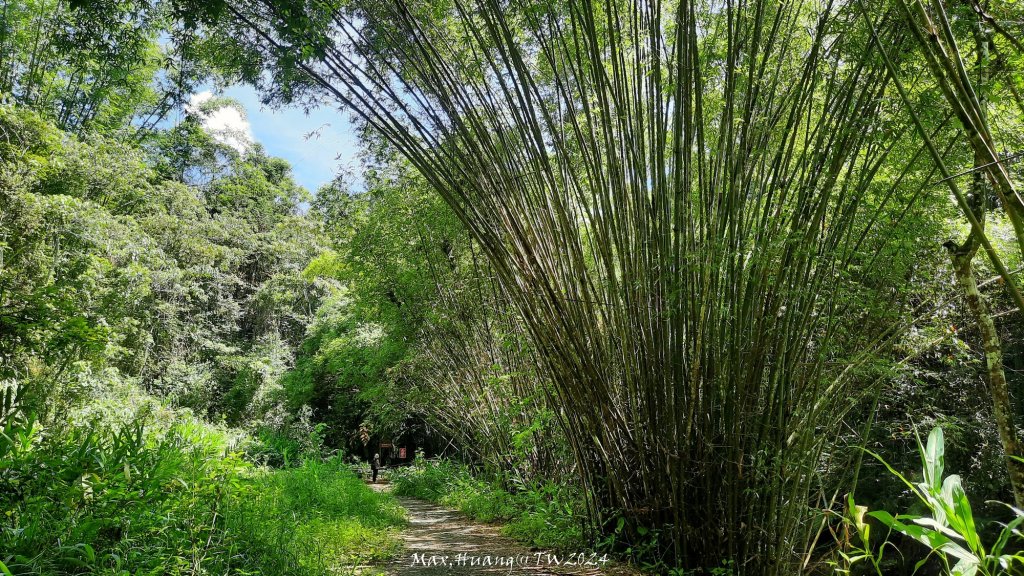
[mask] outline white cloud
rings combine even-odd
[[[185,105],[187,112],[194,113],[198,112],[201,105],[212,99],[213,95],[211,91],[208,90],[193,94],[190,96],[188,104]]]
[[[216,102],[211,102],[214,97],[210,91],[204,91],[190,96],[189,102],[185,107],[187,112],[198,117],[204,129],[217,141],[233,148],[240,153],[245,153],[255,140],[252,133],[251,126],[243,109],[240,104],[226,102],[220,105]]]

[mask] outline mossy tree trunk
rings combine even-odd
[[[974,274],[972,262],[974,252],[969,245],[950,249],[953,270],[958,283],[963,289],[967,303],[980,331],[985,354],[986,365],[994,416],[1004,451],[1015,502],[1017,507],[1024,507],[1024,464],[1012,457],[1024,457],[1016,430],[1007,382],[1003,364],[1001,340],[988,306],[978,287]]]
[[[987,302],[980,291],[974,273],[972,261],[980,243],[979,234],[973,231],[962,246],[949,241],[945,246],[949,251],[954,274],[965,295],[968,306],[976,322],[982,339],[994,416],[1004,451],[1007,467],[1016,506],[1024,508],[1024,463],[1014,458],[1024,456],[1016,430],[1011,402],[1004,368],[1001,340]],[[971,208],[983,226],[989,189],[982,169],[989,160],[980,149],[975,148],[974,162],[975,166],[972,183]],[[987,82],[988,50],[989,39],[979,19],[976,30],[978,80],[981,87]],[[985,111],[986,102],[983,96],[978,96],[981,123],[987,123]]]

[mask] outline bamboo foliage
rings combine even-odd
[[[558,432],[549,426],[548,387],[543,385],[535,368],[536,362],[522,330],[521,321],[480,267],[474,266],[475,276],[462,294],[454,294],[449,285],[438,284],[438,305],[441,317],[427,327],[422,339],[427,345],[420,356],[422,366],[418,366],[417,375],[429,392],[431,416],[447,437],[455,440],[454,444],[501,478],[522,485],[558,472],[553,467],[556,457],[552,440]]]
[[[934,17],[921,1],[910,3],[901,1],[900,5],[917,40],[923,49],[929,69],[943,95],[964,128],[965,134],[978,159],[978,168],[983,169],[991,182],[1014,229],[1019,249],[1024,253],[1024,223],[1021,213],[1024,208],[1024,203],[1010,175],[1006,165],[1000,159],[996,143],[986,118],[985,101],[979,94],[969,75],[942,2],[931,2]]]
[[[229,4],[229,11],[243,29],[254,33],[272,59],[289,60],[319,90],[347,106],[405,155],[457,213],[483,249],[499,285],[521,318],[541,375],[553,385],[553,403],[600,525],[622,514],[632,527],[658,527],[678,563],[697,568],[734,558],[741,573],[793,574],[812,523],[811,498],[825,453],[856,393],[849,370],[833,366],[858,353],[843,346],[870,341],[874,324],[838,296],[861,291],[878,246],[862,244],[890,205],[865,200],[877,192],[874,177],[906,130],[882,131],[875,124],[889,82],[858,16],[834,2],[650,2],[623,0],[376,2],[282,4],[268,1]]]
[[[155,73],[155,39],[160,32],[159,18],[140,4],[110,2],[98,7],[86,4],[74,8],[63,2],[51,0],[6,0],[0,8],[0,94],[7,100],[34,107],[53,119],[59,126],[76,132],[91,128],[104,128],[148,110],[149,99],[155,95],[147,86]]]
[[[941,2],[934,2],[934,8],[941,23],[942,36],[921,1],[912,5],[900,0],[897,6],[907,20],[913,36],[923,49],[928,68],[936,84],[964,129],[976,159],[977,172],[983,170],[993,184],[1003,208],[1013,227],[1019,251],[1024,249],[1024,223],[1021,219],[1021,199],[1003,161],[997,156],[995,143],[988,125],[984,108],[968,75]],[[942,176],[941,182],[948,186],[961,211],[971,224],[972,240],[980,243],[1018,308],[1024,309],[1024,300],[1016,281],[1001,260],[984,232],[983,221],[979,220],[971,206],[971,201],[960,189],[956,182],[957,175],[949,173],[944,157],[923,125],[912,101],[899,79],[899,71],[886,51],[874,25],[870,24],[873,43],[880,49],[881,56],[892,78],[897,92]],[[870,23],[869,12],[862,0],[858,0],[858,7]]]

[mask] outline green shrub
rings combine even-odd
[[[273,467],[287,467],[301,461],[300,457],[303,452],[303,446],[301,441],[278,431],[269,429],[264,429],[257,432],[253,442],[247,446],[246,453],[247,459]]]
[[[582,496],[575,493],[572,488],[549,481],[536,488],[521,492],[517,497],[521,511],[504,529],[508,535],[537,547],[561,550],[578,550],[586,541],[583,526]]]
[[[518,502],[507,492],[494,484],[466,475],[461,475],[453,480],[449,485],[446,493],[439,499],[440,503],[446,506],[458,509],[473,518],[485,522],[507,521],[517,517],[521,510],[517,507]]]
[[[200,558],[215,560],[219,516],[225,503],[225,487],[249,467],[234,455],[218,449],[217,432],[188,421],[176,424],[158,434],[140,418],[115,426],[95,421],[91,427],[73,427],[65,431],[47,429],[30,417],[6,418],[2,468],[0,472],[0,507],[5,515],[0,521],[0,559],[13,574],[119,572],[180,573]]]
[[[403,512],[389,495],[372,492],[337,459],[327,462],[309,459],[296,468],[277,470],[254,467],[233,450],[238,443],[235,432],[206,424],[182,412],[175,412],[138,393],[122,395],[119,402],[98,399],[74,415],[65,426],[45,425],[19,409],[14,388],[0,390],[0,573],[23,574],[256,574],[313,575],[347,573],[352,566],[384,560],[397,550],[396,528],[403,523]]]
[[[394,495],[414,497],[434,502],[440,502],[441,498],[447,494],[452,483],[469,477],[468,469],[446,460],[430,461],[419,459],[414,465],[400,468],[392,471],[390,479]]]
[[[867,452],[883,463],[889,471],[905,485],[927,511],[925,515],[903,514],[895,516],[884,510],[868,511],[866,507],[857,505],[852,495],[848,496],[848,513],[843,521],[860,543],[850,542],[847,550],[839,550],[838,573],[849,573],[855,564],[869,565],[878,576],[885,574],[885,552],[888,547],[896,548],[887,534],[879,546],[872,543],[871,527],[864,516],[876,519],[891,532],[899,533],[925,546],[929,553],[915,568],[916,573],[930,558],[935,558],[946,574],[953,576],[994,576],[1017,574],[1024,564],[1024,553],[1014,550],[1021,542],[1020,526],[1024,521],[1024,511],[1008,506],[1012,519],[1001,527],[993,541],[984,543],[982,525],[975,518],[971,504],[962,486],[961,478],[955,474],[945,476],[945,444],[942,429],[936,426],[930,433],[926,445],[917,440],[922,466],[921,482],[912,482],[873,452]]]

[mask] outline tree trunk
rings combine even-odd
[[[1013,458],[1023,456],[1016,430],[1007,382],[1003,365],[1001,341],[988,306],[979,289],[974,274],[972,260],[978,249],[984,232],[983,228],[972,230],[962,246],[951,241],[944,244],[949,252],[953,270],[959,285],[963,288],[968,305],[977,323],[984,347],[990,394],[992,399],[993,411],[1002,446],[1016,506],[1024,508],[1024,463]],[[969,208],[983,227],[985,220],[989,190],[984,174],[978,168],[985,166],[989,159],[980,148],[974,147],[974,164],[976,169],[972,177],[970,204]],[[976,24],[975,38],[977,46],[977,63],[978,85],[983,87],[988,83],[989,38],[980,19]],[[987,122],[987,102],[983,95],[978,97],[978,117],[984,126]]]
[[[981,334],[984,348],[993,411],[1001,441],[1005,454],[1006,464],[1017,508],[1024,508],[1024,464],[1012,457],[1024,457],[1015,428],[1012,406],[1003,365],[1001,343],[1000,338],[986,302],[979,290],[973,271],[972,261],[973,251],[967,253],[950,248],[951,260],[957,281],[964,290],[968,305],[976,321]]]

